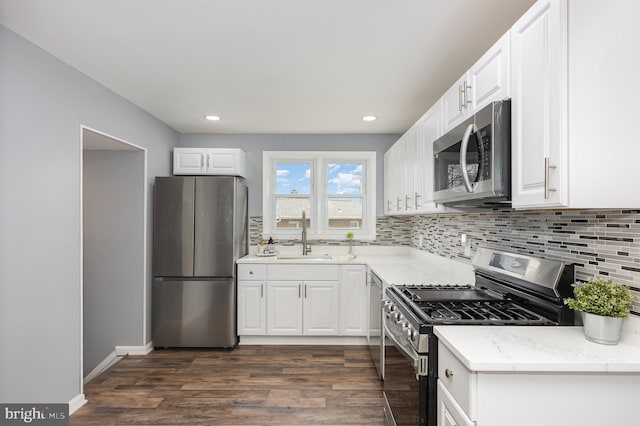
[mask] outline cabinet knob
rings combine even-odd
[[[445,375],[448,379],[449,378],[453,377],[453,371],[449,369],[445,369]]]
[[[249,271],[249,274],[252,275],[253,275],[253,271]]]

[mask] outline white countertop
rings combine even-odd
[[[438,337],[460,360],[470,370],[482,372],[592,372],[640,373],[640,348],[622,339],[618,345],[602,345],[585,340],[582,327],[555,327],[481,326],[436,326],[435,333]]]
[[[351,259],[347,257],[347,246],[317,246],[313,248],[312,256],[325,255],[334,256],[335,260],[318,262],[310,261],[314,264],[365,264],[388,285],[393,284],[474,284],[474,277],[472,266],[468,263],[446,258],[408,247],[398,246],[358,246],[354,247],[355,258]],[[251,254],[237,260],[237,263],[258,263],[273,264],[292,263],[299,264],[304,262],[298,259],[290,261],[276,259],[276,257],[262,257]],[[301,248],[295,247],[279,247],[277,251],[281,254],[301,254]],[[250,251],[255,254],[255,247]]]

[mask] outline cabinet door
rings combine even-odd
[[[401,212],[400,207],[401,207],[400,188],[402,187],[404,179],[404,175],[400,159],[401,153],[402,138],[392,146],[385,154],[384,174],[385,200],[385,214],[391,215],[395,215]]]
[[[245,155],[242,150],[233,148],[216,148],[207,150],[206,174],[222,175],[245,176]]]
[[[267,334],[272,335],[302,335],[302,282],[298,281],[269,281],[267,284]]]
[[[507,32],[477,61],[469,71],[469,77],[471,89],[471,108],[474,112],[483,107],[492,101],[505,99],[510,97],[510,33]]]
[[[265,299],[265,281],[238,281],[237,315],[238,327],[238,335],[262,335],[266,334],[266,323],[265,310],[266,306]]]
[[[339,334],[339,285],[338,281],[307,281],[303,283],[303,335],[333,335],[335,336]]]
[[[467,118],[471,113],[471,98],[470,100],[471,91],[466,89],[467,85],[469,85],[467,72],[461,77],[442,95],[443,108],[443,115],[444,131],[446,132]]]
[[[341,273],[340,294],[340,313],[339,317],[340,327],[340,335],[357,336],[366,336],[367,332],[369,313],[369,309],[368,302],[369,298],[366,271],[366,266],[362,265],[343,265]]]
[[[194,148],[174,148],[173,153],[173,175],[189,175],[204,174],[206,170],[206,149]]]
[[[511,28],[512,94],[512,204],[515,208],[568,206],[568,184],[566,104],[566,48],[567,44],[566,25],[566,2],[558,0],[542,0],[534,4]]]
[[[417,141],[416,156],[420,164],[415,171],[417,176],[416,181],[414,197],[414,207],[417,212],[425,212],[440,211],[433,202],[434,180],[433,142],[442,135],[442,102],[440,100],[430,108],[420,120],[418,125],[419,129]]]
[[[437,390],[437,426],[474,426],[475,422],[471,421],[468,417],[439,380],[438,379]]]
[[[416,187],[419,183],[415,172],[420,166],[419,161],[417,158],[418,127],[414,126],[406,132],[401,148],[401,158],[399,162],[401,166],[401,171],[403,176],[402,185],[399,192],[400,198],[400,203],[401,211],[406,214],[410,214],[415,213],[414,200],[414,195]]]

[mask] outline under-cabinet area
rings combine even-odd
[[[368,310],[367,265],[354,264],[350,265],[284,264],[238,264],[238,299],[237,306],[238,334],[242,345],[244,336],[356,336],[365,337],[367,333]]]

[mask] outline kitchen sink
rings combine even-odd
[[[331,261],[335,259],[331,256],[325,255],[277,255],[276,260],[296,261],[307,262],[318,262]]]
[[[280,260],[286,262],[314,263],[319,262],[327,262],[334,261],[338,262],[351,261],[357,257],[354,255],[342,255],[332,256],[327,254],[319,255],[311,255],[281,254],[276,257],[276,260]]]

